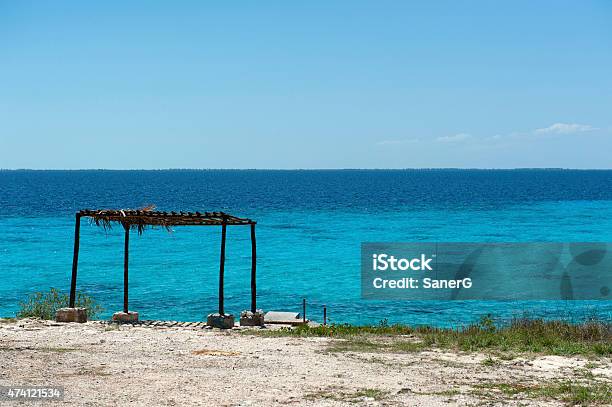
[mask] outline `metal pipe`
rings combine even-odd
[[[327,309],[325,305],[323,305],[323,324],[324,326],[327,325]]]

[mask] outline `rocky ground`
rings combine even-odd
[[[204,329],[139,327],[110,325],[94,322],[82,324],[61,324],[32,320],[0,320],[0,386],[57,385],[65,387],[65,400],[46,404],[146,406],[167,405],[246,406],[301,405],[322,406],[361,405],[400,406],[505,405],[564,405],[570,403],[550,387],[550,392],[528,390],[558,383],[585,383],[609,390],[612,379],[612,362],[609,358],[591,359],[582,357],[522,356],[506,360],[482,354],[470,354],[435,351],[396,353],[369,351],[330,351],[330,345],[338,345],[338,340],[322,338],[267,337],[234,330],[230,332]],[[600,399],[593,403],[606,404]]]

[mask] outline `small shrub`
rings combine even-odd
[[[26,301],[20,302],[20,310],[16,313],[17,318],[38,318],[46,320],[53,320],[58,309],[69,306],[69,296],[61,292],[55,288],[51,288],[49,292],[36,292],[29,295]],[[74,306],[87,309],[88,318],[94,319],[103,309],[92,297],[82,292],[77,292]]]
[[[479,329],[483,331],[492,333],[496,331],[496,328],[495,323],[491,315],[489,314],[488,314],[484,316],[481,316],[479,323],[476,325]]]

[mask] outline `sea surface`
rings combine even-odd
[[[593,317],[612,321],[611,301],[541,301],[525,302],[441,301],[372,301],[360,299],[360,247],[362,242],[396,241],[485,242],[612,242],[612,171],[550,170],[357,170],[301,171],[233,170],[88,171],[0,171],[0,316],[13,316],[29,293],[55,288],[69,292],[72,257],[75,211],[87,208],[139,208],[153,203],[158,210],[221,211],[257,220],[258,276],[258,306],[266,310],[301,311],[302,298],[307,298],[309,319],[322,320],[322,305],[326,305],[331,323],[377,323],[381,321],[450,326],[472,323],[488,313],[501,320],[522,316],[580,320]],[[220,227],[175,227],[171,232],[161,229],[147,230],[141,237],[134,233],[130,241],[130,309],[139,311],[142,319],[201,320],[217,308]],[[123,287],[123,235],[121,226],[107,231],[82,221],[78,289],[95,297],[104,307],[103,319],[122,309]],[[250,306],[250,238],[248,226],[228,227],[225,286],[226,310],[236,314]]]

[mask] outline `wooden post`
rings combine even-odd
[[[124,224],[125,233],[124,250],[124,293],[123,308],[123,312],[127,314],[129,312],[128,309],[128,269],[129,247],[129,232],[130,228],[129,224]]]
[[[256,244],[255,227],[255,223],[251,223],[250,227],[251,237],[252,252],[251,271],[251,312],[254,313],[256,312]]]
[[[303,298],[303,302],[302,307],[303,305],[303,311],[302,315],[303,319],[303,323],[306,323],[306,298]]]
[[[76,289],[77,270],[78,264],[78,260],[80,237],[80,220],[81,216],[78,212],[75,217],[74,247],[73,258],[72,271],[70,292],[69,307],[73,308],[75,307]]]
[[[224,273],[225,253],[226,231],[226,226],[227,226],[225,222],[223,222],[222,225],[221,249],[220,256],[220,263],[219,286],[219,314],[224,316]]]

